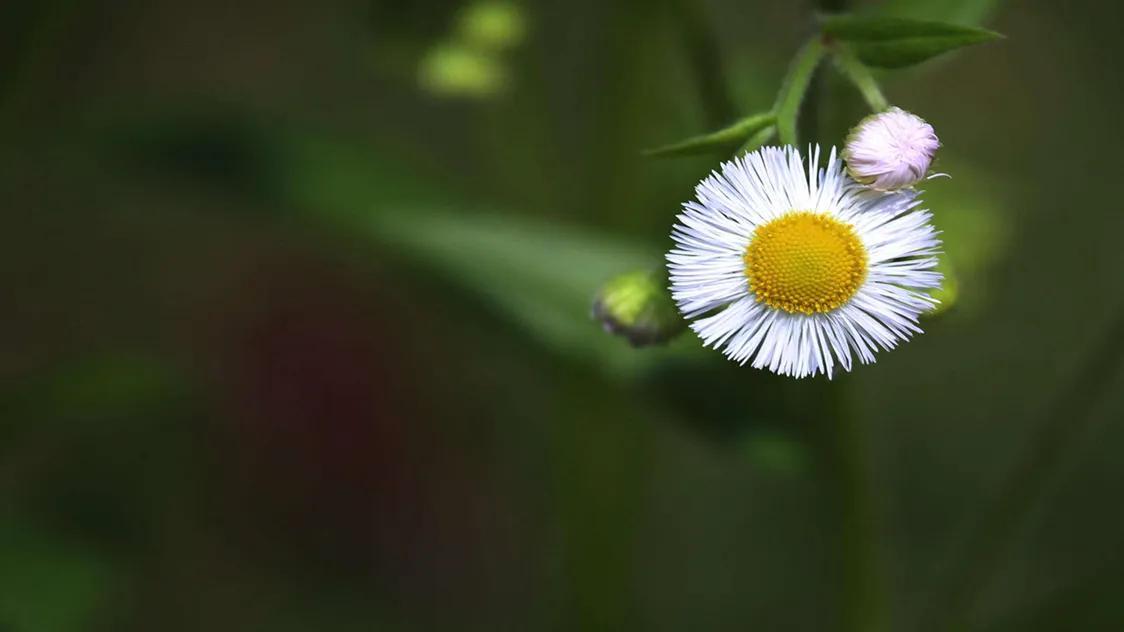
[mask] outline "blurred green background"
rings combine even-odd
[[[957,283],[952,307],[925,323],[926,335],[833,382],[788,380],[731,364],[686,334],[666,347],[638,350],[602,331],[589,312],[597,287],[616,274],[660,262],[677,207],[722,156],[644,160],[639,151],[713,128],[725,116],[768,108],[794,51],[813,28],[811,2],[732,0],[411,1],[9,0],[0,4],[0,198],[8,224],[1,233],[0,388],[0,631],[99,630],[1124,630],[1124,378],[1120,371],[1124,217],[1115,162],[1121,142],[1120,6],[1095,0],[901,0],[861,3],[857,10],[985,25],[1008,37],[884,77],[888,98],[933,122],[945,145],[936,168],[953,176],[925,184]],[[835,144],[863,111],[857,93],[824,71],[808,119],[822,144]],[[696,60],[722,80],[709,85]]]

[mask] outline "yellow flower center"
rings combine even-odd
[[[756,228],[747,248],[744,258],[749,284],[758,301],[770,307],[791,313],[810,314],[829,312],[842,306],[854,295],[864,281],[867,270],[867,252],[852,227],[829,216],[805,211],[794,211]]]

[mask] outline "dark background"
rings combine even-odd
[[[1121,9],[1099,1],[890,0],[861,9],[990,26],[1008,38],[884,76],[888,98],[930,120],[944,143],[937,168],[953,176],[925,184],[956,283],[922,337],[835,381],[791,381],[730,364],[688,334],[662,349],[637,350],[601,331],[588,312],[598,286],[613,275],[660,261],[677,207],[722,156],[648,161],[639,151],[713,127],[691,56],[699,37],[713,45],[738,114],[768,108],[791,56],[813,27],[811,3],[751,0],[496,2],[6,0],[0,9],[0,288],[0,630],[916,630],[950,626],[984,630],[1124,630],[1124,378],[1120,371],[1124,212],[1120,202]],[[863,110],[855,93],[825,71],[809,119],[823,145],[837,144]]]

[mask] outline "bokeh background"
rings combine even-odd
[[[722,156],[651,161],[640,150],[713,128],[723,117],[767,109],[794,51],[813,29],[811,2],[732,0],[412,1],[8,0],[0,5],[0,287],[0,631],[99,630],[1124,630],[1124,377],[1121,372],[1124,213],[1120,203],[1122,9],[1098,0],[901,0],[861,3],[857,10],[987,25],[1008,37],[884,77],[888,97],[933,122],[944,144],[938,167],[953,177],[928,182],[926,198],[947,241],[948,310],[926,321],[926,335],[835,381],[790,381],[730,364],[687,334],[663,348],[635,350],[602,330],[589,314],[598,286],[616,274],[659,262],[677,207]],[[805,124],[822,144],[836,144],[863,109],[857,95],[830,72],[821,73]]]

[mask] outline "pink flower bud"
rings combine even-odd
[[[926,176],[934,155],[940,144],[932,126],[916,115],[896,107],[892,107],[886,111],[866,117],[850,132],[842,155],[849,174],[857,181],[879,191],[893,191],[912,186]]]

